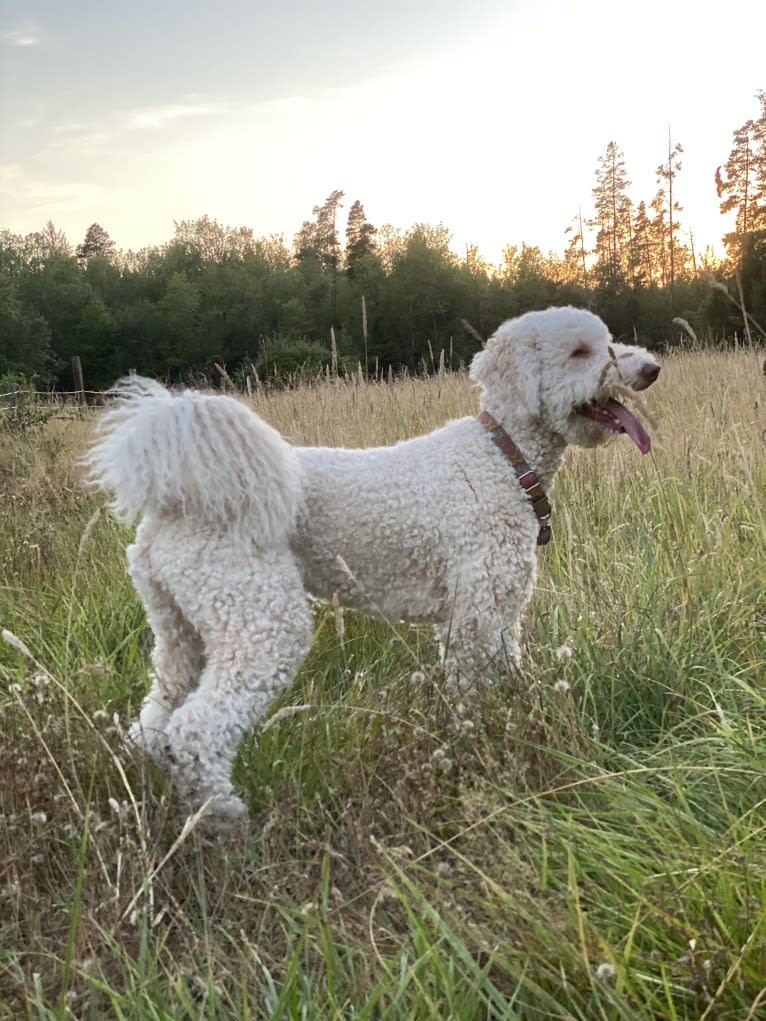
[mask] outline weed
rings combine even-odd
[[[75,462],[87,439],[87,423],[52,420],[8,438],[0,457],[3,492],[0,617],[7,639],[0,648],[0,803],[0,1017],[61,1021],[65,1018],[327,1019],[496,1021],[559,1018],[653,1021],[658,1018],[755,1021],[766,1005],[766,872],[762,852],[766,819],[766,602],[765,456],[762,351],[696,352],[669,358],[648,400],[660,425],[649,459],[618,442],[601,451],[571,451],[553,494],[555,541],[541,554],[539,585],[527,617],[525,673],[484,690],[470,706],[449,703],[431,633],[317,606],[315,643],[295,682],[239,751],[234,776],[251,808],[251,821],[233,841],[214,841],[181,817],[166,779],[128,754],[120,737],[144,694],[151,637],[122,563],[128,535],[80,487]],[[432,379],[383,383],[333,379],[296,390],[255,392],[255,408],[296,442],[358,445],[390,442],[475,410],[475,396],[463,375],[445,372]]]

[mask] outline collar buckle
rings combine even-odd
[[[547,545],[552,539],[552,530],[549,519],[552,511],[550,502],[536,474],[526,461],[524,455],[501,425],[487,411],[482,411],[476,418],[490,434],[494,443],[498,446],[512,466],[519,482],[526,494],[539,523],[537,545]]]

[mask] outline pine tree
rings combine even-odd
[[[630,184],[625,170],[624,155],[613,141],[608,144],[604,157],[599,158],[596,176],[597,183],[593,191],[595,203],[595,217],[588,224],[597,230],[594,252],[597,272],[612,291],[627,278],[630,256],[630,246],[632,234],[631,217],[632,202],[628,194]]]
[[[305,262],[315,259],[319,262],[323,272],[336,273],[341,254],[336,222],[338,211],[342,206],[343,190],[335,190],[327,198],[323,204],[313,207],[312,212],[315,218],[313,221],[305,221],[294,239],[294,246],[298,262]]]
[[[345,267],[349,276],[353,278],[355,265],[362,257],[371,253],[375,250],[375,240],[376,228],[366,220],[365,210],[361,202],[357,199],[350,208],[347,222],[346,233]]]
[[[655,280],[654,240],[652,226],[647,210],[646,203],[642,200],[638,205],[633,222],[634,277],[640,284],[653,284]]]
[[[327,198],[323,204],[313,207],[314,221],[305,221],[293,241],[297,261],[308,276],[316,275],[329,280],[329,305],[330,317],[329,324],[332,329],[337,326],[338,267],[341,259],[341,251],[337,228],[337,213],[342,206],[343,190],[335,190]]]
[[[566,229],[565,234],[571,235],[568,240],[563,260],[567,280],[583,284],[587,284],[588,276],[582,211],[580,208],[577,215]]]
[[[82,263],[87,263],[88,259],[95,255],[109,259],[114,255],[116,248],[115,243],[106,231],[97,223],[93,223],[87,230],[83,242],[76,247],[75,253],[78,260]]]
[[[683,150],[680,143],[672,144],[670,127],[668,127],[668,146],[667,161],[659,165],[656,170],[658,183],[665,185],[667,190],[667,241],[668,263],[668,286],[672,289],[675,284],[678,247],[677,235],[679,226],[678,219],[674,217],[675,213],[681,212],[682,208],[674,197],[674,186],[676,177],[682,166],[679,158]]]
[[[761,90],[756,95],[761,107],[760,115],[753,123],[753,137],[756,156],[756,171],[754,183],[754,202],[759,213],[758,229],[766,228],[766,91]]]
[[[735,229],[723,238],[729,254],[741,264],[744,251],[748,243],[748,237],[752,232],[766,229],[766,92],[760,91],[756,94],[761,106],[761,114],[757,120],[750,119],[733,133],[733,146],[723,170],[719,165],[715,175],[716,187],[722,213],[735,212]]]
[[[665,190],[661,187],[652,200],[650,206],[654,214],[649,225],[650,248],[653,268],[653,279],[658,280],[663,289],[667,286],[669,274],[669,255],[667,245],[668,234],[667,223],[667,202]]]

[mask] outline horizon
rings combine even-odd
[[[174,218],[165,237],[133,247],[123,247],[105,226],[97,221],[90,222],[77,237],[72,236],[58,223],[50,219],[36,229],[22,233],[0,225],[0,229],[23,238],[32,237],[43,233],[51,226],[64,237],[73,255],[75,250],[94,226],[104,230],[114,244],[114,249],[120,256],[139,256],[145,252],[161,250],[172,244],[178,228],[185,224],[195,224],[206,220],[224,231],[249,230],[254,242],[275,240],[283,244],[290,253],[294,255],[294,245],[300,226],[289,234],[284,231],[260,234],[250,225],[245,223],[224,223],[204,212],[198,216],[184,219]],[[563,241],[558,250],[543,248],[530,241],[509,242],[502,246],[496,259],[489,258],[479,246],[467,241],[462,248],[457,245],[449,225],[443,222],[431,223],[419,219],[406,226],[387,223],[375,224],[375,236],[391,230],[397,237],[405,238],[420,228],[447,231],[449,249],[458,260],[466,259],[470,249],[475,249],[480,259],[491,269],[502,268],[506,251],[538,250],[544,259],[562,259],[566,245],[566,233],[562,232]],[[709,255],[718,263],[725,258],[722,244],[698,247],[696,237],[691,236],[697,260]],[[338,208],[344,212],[339,219],[336,233],[340,251],[346,250],[345,227],[348,211],[353,201],[348,202],[346,196]],[[586,230],[586,245],[595,241],[596,227]],[[595,257],[595,253],[586,246],[586,256],[589,262]],[[688,247],[689,235],[688,230],[680,241]],[[314,214],[310,211],[302,220],[312,222]],[[371,220],[364,209],[366,221]]]
[[[121,251],[136,251],[170,241],[174,223],[207,216],[225,226],[251,228],[255,237],[282,236],[289,245],[303,222],[334,188],[343,188],[347,206],[359,198],[371,223],[406,231],[419,223],[446,226],[458,255],[474,244],[488,263],[499,265],[504,247],[525,245],[562,255],[568,228],[579,212],[590,219],[597,163],[612,140],[624,155],[632,202],[650,202],[658,190],[655,169],[666,157],[668,129],[684,149],[676,187],[683,241],[719,254],[732,218],[721,215],[714,182],[715,168],[727,161],[734,131],[756,112],[760,70],[758,18],[766,30],[766,9],[750,3],[747,35],[703,16],[690,0],[670,5],[648,0],[626,32],[605,0],[589,0],[575,9],[563,0],[478,1],[469,11],[453,0],[392,0],[385,13],[344,0],[322,13],[305,0],[279,11],[261,10],[238,0],[223,0],[214,8],[172,0],[158,9],[144,0],[125,10],[76,0],[64,10],[52,0],[9,0],[0,19],[5,156],[0,167],[0,223],[16,234],[39,232],[50,219],[75,246],[92,223],[101,224]],[[716,66],[729,43],[739,55],[723,76],[696,74],[696,67]],[[680,40],[678,51],[656,62],[655,53],[666,38]],[[134,70],[135,53],[143,54],[141,75]]]

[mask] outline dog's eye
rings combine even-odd
[[[579,359],[588,357],[591,353],[591,349],[586,345],[580,345],[571,353],[570,357]]]

